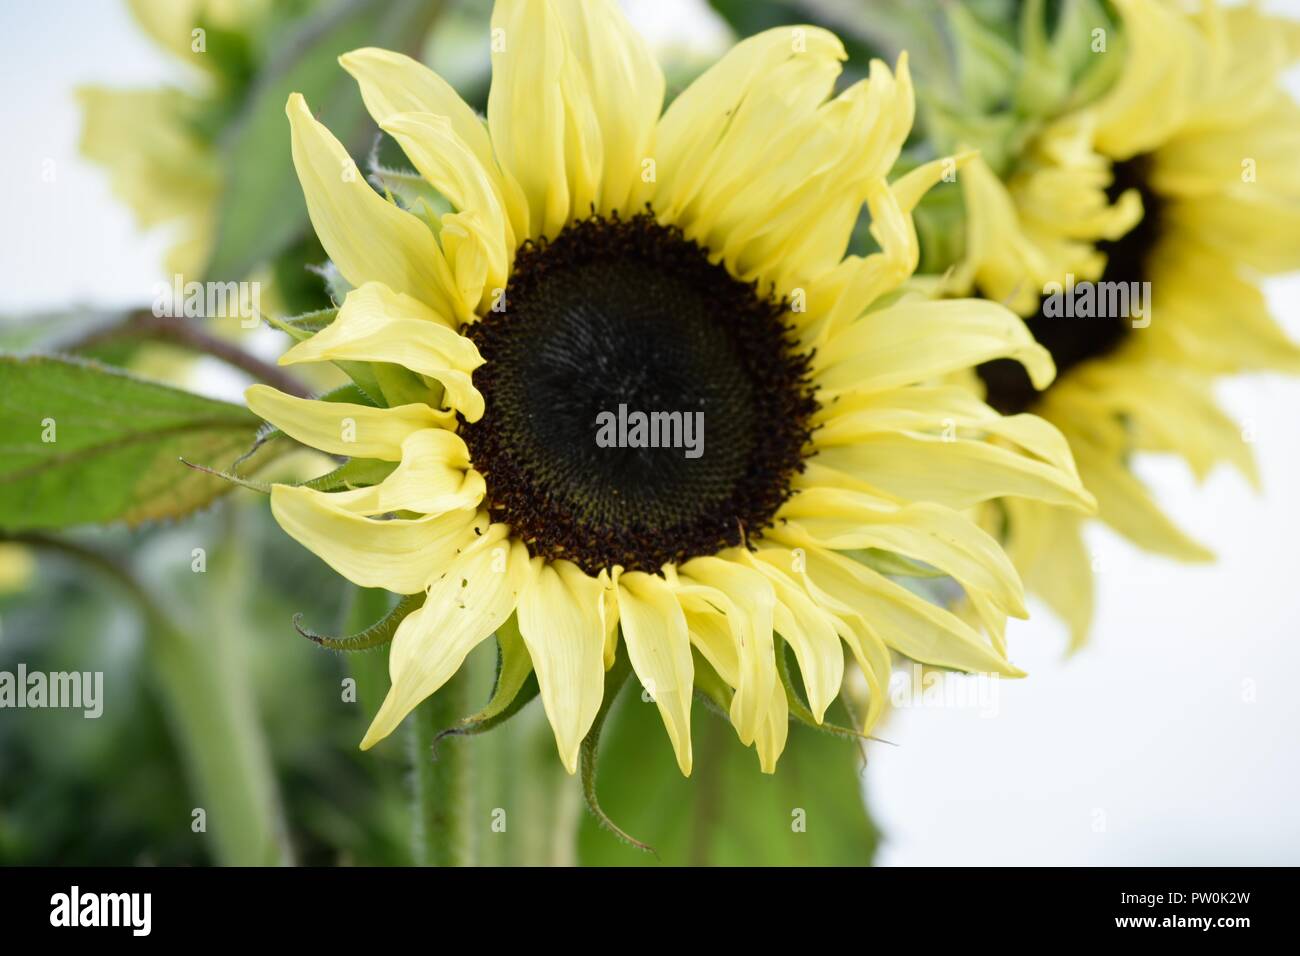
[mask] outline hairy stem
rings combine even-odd
[[[449,737],[438,741],[435,752],[434,742],[440,732],[450,727],[469,712],[464,675],[457,675],[414,711],[408,719],[408,745],[413,774],[414,855],[418,866],[473,866],[473,835],[471,831],[472,798],[469,750],[472,738]]]

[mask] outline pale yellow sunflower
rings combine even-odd
[[[1300,371],[1300,351],[1272,320],[1258,282],[1262,276],[1300,268],[1300,111],[1278,78],[1300,51],[1300,33],[1293,22],[1265,15],[1256,7],[1118,0],[1119,36],[1093,36],[1097,57],[1122,57],[1115,81],[1099,98],[1048,123],[1000,179],[985,163],[973,162],[962,173],[968,217],[966,260],[952,274],[957,292],[973,290],[1028,316],[1029,329],[1054,357],[1059,377],[1041,396],[1019,369],[1001,361],[981,367],[982,395],[1003,413],[1031,411],[1056,425],[1068,439],[1085,485],[1097,497],[1100,519],[1144,549],[1186,561],[1209,560],[1212,554],[1173,524],[1129,466],[1138,451],[1180,455],[1199,479],[1223,461],[1257,482],[1250,446],[1239,427],[1215,404],[1214,377],[1244,370]],[[1039,593],[1070,627],[1073,647],[1086,640],[1093,612],[1092,561],[1081,535],[1082,516],[1034,501],[1007,499],[985,514],[986,524],[1004,529],[1006,546],[1030,590]],[[1081,315],[1088,294],[1094,316]],[[1061,314],[1069,297],[1075,316]]]
[[[141,228],[170,224],[176,237],[167,255],[166,268],[169,274],[196,275],[207,262],[216,226],[216,207],[222,187],[220,165],[213,145],[200,130],[200,119],[211,103],[223,60],[206,52],[206,38],[200,43],[195,34],[201,25],[246,37],[261,27],[271,7],[270,0],[128,0],[128,6],[137,23],[159,46],[196,69],[192,90],[166,86],[131,89],[84,86],[76,91],[84,115],[80,148],[85,156],[108,169],[115,194],[132,209]]]
[[[1060,433],[1034,415],[1003,417],[943,377],[997,357],[1019,360],[1040,387],[1052,380],[1052,361],[1012,312],[990,301],[920,301],[897,294],[919,255],[909,212],[947,166],[932,162],[891,184],[887,177],[913,122],[913,95],[905,60],[832,95],[845,53],[835,36],[817,27],[776,28],[743,41],[664,109],[661,69],[612,1],[502,0],[493,10],[493,74],[486,124],[431,70],[403,56],[368,48],[341,57],[377,124],[397,141],[438,197],[404,206],[377,193],[299,95],[288,102],[293,154],[316,233],[351,289],[331,324],[289,349],[281,362],[372,363],[384,406],[296,399],[261,385],[248,389],[249,407],[298,441],[337,455],[389,463],[379,483],[335,492],[275,485],[270,503],[280,526],[355,584],[426,598],[398,627],[390,652],[391,689],[361,746],[372,747],[453,675],[473,648],[502,628],[522,635],[563,763],[571,773],[603,699],[605,673],[623,653],[659,709],[683,774],[691,769],[690,712],[695,687],[713,687],[741,739],[773,770],[796,702],[819,722],[841,688],[848,652],[870,686],[869,728],[886,700],[891,650],[936,666],[1017,676],[1002,644],[1006,615],[1024,616],[1021,586],[1005,554],[963,511],[1008,493],[1084,510],[1091,507]],[[913,561],[953,577],[983,613],[974,627],[876,570]],[[849,236],[865,203],[881,252],[845,258]],[[776,660],[787,643],[798,665],[806,701],[789,701]],[[633,415],[658,415],[658,448],[639,445]],[[618,443],[598,440],[609,415],[619,417]]]

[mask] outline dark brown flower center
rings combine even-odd
[[[1098,248],[1107,255],[1107,264],[1101,279],[1095,284],[1096,300],[1117,301],[1112,295],[1116,283],[1125,285],[1129,295],[1136,294],[1148,277],[1146,260],[1160,237],[1163,201],[1148,185],[1149,158],[1141,156],[1115,164],[1108,197],[1112,203],[1128,189],[1137,189],[1143,203],[1143,218],[1119,240],[1098,242]],[[1042,298],[1036,313],[1025,320],[1036,340],[1050,351],[1057,367],[1057,383],[1076,365],[1111,353],[1126,339],[1132,328],[1133,314],[1110,308],[1092,308],[1089,315],[1046,314],[1047,297]],[[1005,415],[1031,410],[1041,394],[1034,389],[1022,365],[1012,360],[1001,359],[979,366],[977,371],[987,387],[987,402]],[[1071,295],[1070,290],[1064,290],[1061,295]]]
[[[492,519],[509,524],[534,555],[571,560],[590,573],[619,564],[626,570],[658,571],[661,565],[719,551],[761,533],[789,495],[791,477],[802,468],[815,404],[809,382],[809,358],[794,347],[784,304],[737,280],[703,248],[645,213],[628,220],[595,217],[574,223],[551,240],[521,247],[502,304],[466,329],[486,361],[473,377],[487,404],[482,420],[460,426],[474,465],[485,476]]]

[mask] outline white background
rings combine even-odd
[[[1221,393],[1227,409],[1252,427],[1266,492],[1258,497],[1234,474],[1221,472],[1199,488],[1177,462],[1148,459],[1140,466],[1166,510],[1220,555],[1214,566],[1188,567],[1145,555],[1098,527],[1090,537],[1101,566],[1093,645],[1069,660],[1063,659],[1064,633],[1045,613],[1011,628],[1011,656],[1030,678],[1001,684],[996,716],[983,718],[977,709],[918,709],[896,715],[881,733],[899,746],[873,746],[865,781],[873,809],[888,838],[880,861],[887,864],[1157,864],[1300,863],[1296,799],[1300,771],[1300,562],[1296,545],[1300,534],[1300,382],[1256,377],[1226,384]],[[0,315],[83,303],[131,305],[151,300],[167,241],[163,233],[140,236],[128,212],[110,196],[105,175],[75,154],[80,122],[71,91],[78,84],[144,85],[186,77],[136,30],[122,6],[111,2],[6,4],[0,15],[0,60],[5,72],[0,122],[7,141],[0,153]],[[630,3],[637,21],[658,40],[713,46],[722,31],[692,0]],[[1300,339],[1300,278],[1272,281],[1269,296],[1293,338]],[[237,383],[222,375],[204,384],[211,390],[237,394]],[[1300,1],[1271,6],[1300,17]],[[54,182],[41,180],[45,161],[54,160]]]

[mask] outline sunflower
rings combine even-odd
[[[109,169],[113,191],[132,209],[141,227],[150,228],[166,223],[175,227],[176,239],[166,258],[168,274],[196,275],[206,264],[216,223],[216,207],[222,187],[218,158],[210,134],[203,132],[208,115],[221,108],[234,80],[224,72],[236,67],[228,59],[195,50],[195,31],[202,25],[244,43],[267,22],[270,0],[127,0],[135,21],[160,48],[194,67],[202,76],[193,91],[168,86],[121,90],[87,85],[76,92],[84,115],[80,149],[87,158]]]
[[[1039,386],[1053,377],[1051,358],[1013,313],[989,301],[920,301],[898,291],[919,255],[909,210],[948,167],[939,161],[887,181],[914,114],[906,60],[831,96],[846,53],[834,35],[814,27],[777,28],[742,41],[663,110],[664,78],[647,48],[612,2],[499,2],[492,12],[493,72],[486,124],[432,71],[404,56],[368,48],[341,57],[377,124],[398,143],[436,196],[407,204],[377,194],[298,94],[288,100],[293,156],[316,233],[351,289],[330,324],[291,347],[281,362],[372,363],[383,403],[301,400],[258,385],[247,390],[248,406],[294,439],[336,455],[386,462],[383,481],[339,491],[275,485],[270,505],[282,528],[355,584],[425,598],[398,626],[390,651],[391,688],[361,745],[370,748],[451,677],[476,645],[507,627],[523,638],[564,766],[571,772],[603,701],[605,673],[623,653],[660,712],[683,774],[691,770],[690,710],[694,688],[708,686],[767,772],[783,750],[792,708],[821,721],[842,685],[848,648],[872,691],[865,727],[881,713],[893,651],[936,666],[1017,676],[1001,640],[1007,615],[1024,615],[1020,582],[1005,555],[963,510],[1006,493],[1090,509],[1061,435],[1033,415],[1003,417],[942,377],[998,357],[1020,360]],[[984,613],[975,628],[876,569],[905,561],[952,576]],[[849,237],[865,204],[881,251],[845,258]],[[789,645],[807,702],[789,700],[778,662]],[[598,443],[598,425],[616,414],[620,443]],[[675,439],[695,421],[700,455]]]
[[[1120,68],[1102,95],[1047,122],[1003,173],[975,161],[962,174],[968,219],[966,259],[954,270],[952,287],[1008,303],[1053,356],[1059,376],[1041,395],[1020,369],[1001,361],[980,366],[981,395],[1006,415],[1030,410],[1056,425],[1068,439],[1085,486],[1096,495],[1100,519],[1141,548],[1188,562],[1210,560],[1212,555],[1167,518],[1129,465],[1138,451],[1181,455],[1199,480],[1221,461],[1233,465],[1254,484],[1258,479],[1245,433],[1215,404],[1214,378],[1243,370],[1300,371],[1300,352],[1271,319],[1257,277],[1300,268],[1300,110],[1278,81],[1300,50],[1300,34],[1294,23],[1266,16],[1253,6],[1226,9],[1207,2],[1194,10],[1154,0],[1117,0],[1121,43],[1099,57],[1121,57]],[[986,513],[987,526],[1003,527],[1008,551],[1026,581],[1070,626],[1073,647],[1085,641],[1092,617],[1092,563],[1081,535],[1082,516],[1032,501],[1007,499]],[[1119,308],[1091,308],[1093,317],[1065,318],[1068,298],[1082,303],[1088,294]],[[1042,18],[1041,2],[1029,14]]]

